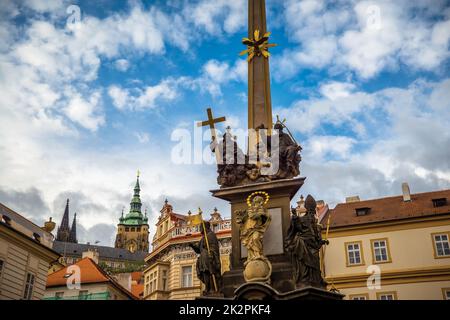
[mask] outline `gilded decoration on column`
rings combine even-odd
[[[252,39],[244,37],[242,40],[242,44],[247,45],[247,49],[242,51],[240,55],[248,54],[247,61],[250,62],[254,56],[259,56],[263,55],[267,59],[270,55],[268,48],[276,46],[276,44],[268,44],[268,40],[271,33],[267,32],[260,38],[260,31],[255,29],[254,34],[254,38]]]
[[[236,221],[240,227],[240,235],[241,243],[247,248],[247,259],[244,265],[244,277],[247,282],[264,282],[269,283],[272,270],[272,266],[268,259],[264,256],[263,247],[263,240],[264,234],[269,226],[271,221],[271,217],[269,212],[265,206],[269,202],[269,197],[268,193],[262,191],[258,191],[251,194],[247,199],[248,209],[236,211]]]

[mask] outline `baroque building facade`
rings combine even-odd
[[[144,271],[144,299],[148,300],[181,299],[193,299],[201,294],[202,287],[201,283],[196,274],[196,264],[197,256],[195,252],[189,247],[189,243],[196,243],[201,240],[201,235],[199,226],[191,225],[191,213],[183,215],[174,212],[171,204],[166,200],[160,212],[160,215],[156,224],[156,234],[154,235],[152,244],[153,248],[152,252],[147,256],[145,260],[148,266]],[[231,252],[231,220],[222,218],[220,213],[215,208],[209,219],[212,229],[216,234],[220,244],[221,265],[222,273],[229,270],[229,256]]]
[[[130,253],[141,252],[149,252],[149,229],[147,213],[142,214],[142,203],[140,197],[140,193],[139,174],[138,174],[134,190],[134,194],[130,204],[130,212],[124,217],[123,211],[117,227],[117,232],[115,244],[115,248],[127,249]]]
[[[347,198],[347,203],[341,203],[324,215],[321,220],[323,227],[323,237],[326,237],[326,224],[330,220],[328,238],[330,242],[323,257],[324,263],[324,274],[330,288],[335,288],[346,295],[345,299],[358,300],[418,300],[427,299],[436,300],[450,300],[450,190],[411,194],[407,184],[403,184],[403,195],[363,201],[356,197]]]
[[[59,254],[52,249],[54,236],[51,233],[55,225],[51,220],[45,223],[45,227],[39,227],[18,213],[0,203],[0,300],[38,300],[43,299],[47,280],[48,271],[59,258]]]

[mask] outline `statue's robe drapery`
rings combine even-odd
[[[198,255],[199,254],[196,265],[196,271],[198,278],[207,286],[206,291],[214,290],[214,286],[211,278],[214,274],[219,291],[221,286],[221,272],[220,249],[219,242],[216,235],[213,231],[209,231],[207,235],[209,247],[209,253],[208,250],[208,246],[205,239],[205,235],[203,234],[202,238],[197,245],[190,245]]]
[[[271,218],[263,208],[252,208],[248,211],[248,215],[241,229],[241,241],[243,245],[247,248],[248,254],[248,261],[253,259],[263,257],[263,236],[271,221]]]
[[[297,284],[305,286],[309,285],[317,287],[323,287],[326,285],[322,277],[320,267],[320,258],[319,251],[323,243],[320,232],[317,229],[315,217],[308,214],[302,217],[293,216],[291,222],[285,244],[286,246],[286,251],[290,253],[292,262],[294,269],[294,278]]]
[[[274,152],[279,152],[280,162],[280,170],[279,175],[283,177],[294,177],[300,174],[299,165],[301,158],[299,154],[301,147],[293,140],[289,134],[285,133],[280,129],[278,137],[279,139],[279,144],[278,149]]]

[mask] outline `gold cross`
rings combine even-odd
[[[137,170],[137,178],[141,177],[140,176],[140,170]]]
[[[216,135],[215,124],[218,123],[226,121],[226,117],[221,117],[214,119],[211,108],[207,108],[207,110],[208,120],[196,123],[198,127],[209,126],[211,132],[212,142],[215,142],[217,139]],[[215,152],[217,163],[222,163],[219,149],[218,149],[216,145],[215,150]]]

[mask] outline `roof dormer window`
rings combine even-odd
[[[5,215],[2,215],[2,217],[1,221],[5,223],[6,225],[11,226],[11,218]]]
[[[446,206],[447,204],[447,198],[438,198],[436,199],[432,199],[433,205],[433,207],[437,208],[438,207]]]
[[[370,210],[370,208],[366,207],[362,208],[357,208],[355,209],[356,213],[356,216],[364,216],[368,214],[369,214]]]

